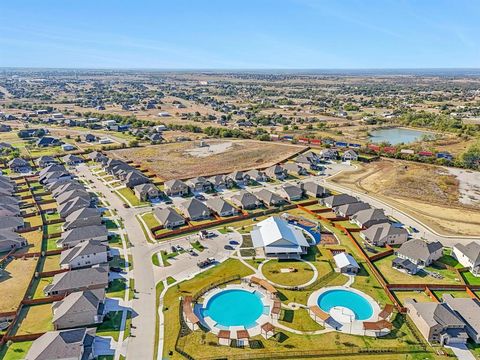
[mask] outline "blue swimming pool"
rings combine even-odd
[[[256,324],[256,320],[261,316],[264,311],[264,307],[261,298],[261,294],[239,289],[232,289],[223,291],[211,297],[202,312],[204,317],[208,316],[209,317],[222,327],[235,326],[244,326],[247,328],[254,326]]]
[[[334,307],[339,306],[350,309],[355,315],[355,320],[365,320],[370,318],[373,314],[373,308],[366,298],[352,291],[339,289],[332,289],[334,290],[329,290],[321,294],[317,300],[317,304],[323,311],[328,312]]]

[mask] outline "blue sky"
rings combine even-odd
[[[298,68],[302,69],[381,68],[480,68],[480,0],[222,0],[161,0],[153,1],[135,0],[1,0],[0,5],[0,66],[7,67],[130,68],[202,68],[225,69]]]

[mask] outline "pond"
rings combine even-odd
[[[410,143],[418,141],[422,139],[422,137],[426,135],[430,137],[434,137],[434,133],[426,131],[409,129],[403,128],[390,128],[386,129],[380,129],[371,131],[369,139],[374,143],[379,143],[386,142],[392,145],[403,143]]]

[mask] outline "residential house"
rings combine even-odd
[[[308,170],[305,168],[293,162],[289,162],[282,165],[283,169],[287,172],[287,174],[295,176],[301,176],[308,175]]]
[[[463,266],[468,268],[471,273],[475,276],[480,276],[480,243],[473,241],[467,244],[457,243],[453,248],[452,254],[459,262]]]
[[[72,151],[76,149],[76,147],[75,146],[71,144],[66,143],[61,145],[63,151]]]
[[[11,160],[10,160],[7,165],[10,170],[16,173],[21,173],[30,172],[31,168],[28,162],[25,160],[21,158],[15,158]]]
[[[61,360],[88,360],[96,358],[94,351],[94,346],[96,328],[88,329],[84,328],[56,331],[49,331],[33,341],[31,346],[26,355],[25,360],[50,360],[54,359]]]
[[[367,209],[361,210],[357,212],[351,217],[350,221],[360,227],[367,228],[375,224],[377,224],[389,222],[389,220],[382,209],[367,208]]]
[[[266,189],[263,189],[255,193],[255,196],[267,206],[280,206],[285,204],[286,203],[285,199],[284,199],[278,195]]]
[[[92,225],[79,228],[74,228],[70,230],[63,232],[60,239],[56,242],[59,247],[68,248],[72,247],[82,242],[90,240],[96,240],[104,242],[108,240],[108,231],[104,225]]]
[[[322,149],[319,153],[319,157],[323,160],[334,160],[338,159],[338,151],[334,149],[326,148],[328,149]]]
[[[256,224],[250,234],[255,248],[263,248],[266,257],[275,257],[283,259],[299,259],[302,255],[306,254],[310,245],[306,239],[302,231],[293,226],[283,219],[277,216],[273,216]]]
[[[465,328],[465,323],[452,311],[448,307],[446,303],[426,302],[417,302],[411,299],[406,301],[405,306],[408,310],[408,314],[420,332],[429,343],[438,343],[441,345],[451,345],[466,344],[468,337]]]
[[[27,240],[21,236],[17,233],[10,229],[0,229],[0,253],[8,252],[17,249],[27,246],[28,244]]]
[[[80,228],[88,226],[92,226],[96,225],[98,226],[102,224],[102,219],[99,211],[95,208],[82,208],[75,211],[66,217],[65,222],[62,226],[62,229],[65,231],[71,230],[75,228]]]
[[[207,219],[211,217],[211,212],[209,208],[203,203],[195,198],[191,198],[183,202],[179,206],[180,210],[182,211],[185,216],[194,221],[197,220]]]
[[[340,252],[333,256],[336,266],[339,270],[342,273],[355,274],[359,272],[360,271],[360,267],[357,262],[353,257],[353,256],[345,252]]]
[[[139,171],[131,171],[125,176],[124,181],[125,185],[129,188],[133,189],[136,186],[148,183],[150,183],[150,179],[142,173]]]
[[[363,210],[370,209],[370,205],[367,203],[359,201],[360,202],[345,204],[335,207],[332,209],[338,216],[345,217],[349,217]]]
[[[342,158],[343,161],[357,161],[358,159],[358,155],[354,150],[350,149],[348,149],[343,153]]]
[[[168,207],[163,209],[157,207],[154,211],[154,214],[157,219],[164,228],[170,229],[181,226],[185,225],[185,219],[172,208]]]
[[[95,142],[97,141],[97,137],[94,135],[89,133],[85,135],[85,141],[88,142]]]
[[[57,138],[52,137],[48,136],[44,136],[37,141],[36,146],[39,147],[45,147],[56,146],[60,145],[60,140]]]
[[[189,189],[188,185],[183,182],[179,180],[173,179],[175,180],[170,180],[165,182],[164,185],[164,192],[169,196],[183,196],[188,194],[189,193]]]
[[[212,184],[213,184],[214,188],[219,189],[229,189],[234,187],[235,186],[235,182],[230,176],[226,175],[216,175],[211,177],[210,177],[206,180]]]
[[[478,345],[480,342],[480,301],[474,298],[456,298],[449,294],[443,294],[443,300],[447,305],[466,325],[465,329],[470,338]]]
[[[189,187],[191,192],[205,192],[212,191],[213,189],[213,184],[204,177],[200,175],[200,177],[193,178],[186,181],[187,186]]]
[[[238,210],[229,203],[223,199],[219,197],[214,197],[216,198],[211,198],[206,201],[206,205],[214,212],[218,215],[222,217],[232,216],[236,214],[237,214]]]
[[[327,190],[325,188],[314,182],[309,181],[309,182],[302,183],[302,186],[304,191],[306,195],[318,198],[325,196],[327,194]]]
[[[39,167],[44,168],[50,165],[56,164],[58,163],[56,159],[54,157],[50,156],[40,156],[36,161],[36,163]]]
[[[375,224],[367,229],[360,232],[360,237],[372,245],[382,247],[388,244],[392,246],[404,244],[408,240],[409,233],[405,228],[401,227],[395,226],[389,223],[381,223],[379,224]]]
[[[245,190],[241,190],[236,194],[231,197],[231,202],[233,203],[242,209],[247,210],[255,209],[256,208],[262,205],[261,201],[254,195],[251,193]]]
[[[71,199],[63,203],[58,206],[57,211],[59,213],[60,217],[65,219],[73,212],[86,207],[90,207],[91,203],[91,201],[78,197],[73,198],[75,199]]]
[[[398,250],[396,250],[396,256],[402,259],[407,259],[418,266],[427,266],[431,265],[434,261],[438,260],[443,254],[443,247],[441,243],[437,241],[435,242],[428,242],[418,239],[413,239],[402,244]]]
[[[397,257],[392,260],[392,267],[401,271],[403,271],[410,275],[415,275],[418,271],[418,266],[408,259],[406,259]]]
[[[91,266],[108,262],[108,247],[98,240],[86,240],[88,241],[79,242],[74,246],[61,252],[60,261],[60,268],[75,269],[85,267],[91,267]]]
[[[105,306],[104,305],[104,294],[96,293],[89,291],[78,291],[70,294],[63,299],[52,304],[52,309],[53,313],[52,322],[55,330],[59,330],[93,325],[98,324],[103,322]]]
[[[146,201],[154,199],[156,199],[160,196],[160,192],[158,188],[154,185],[151,183],[144,183],[146,184],[141,184],[136,186],[133,188],[134,192],[138,199],[142,201]]]
[[[108,274],[108,268],[104,266],[94,266],[94,267],[72,270],[54,275],[53,282],[44,288],[44,292],[46,296],[61,295],[67,295],[73,292],[80,291],[91,290],[97,293],[107,288],[109,283]]]
[[[63,157],[62,158],[63,162],[64,162],[69,165],[74,166],[72,165],[77,165],[83,163],[83,159],[81,157],[71,154],[69,154]]]
[[[8,217],[0,217],[0,230],[11,230],[15,231],[24,228],[25,224],[23,218],[19,216],[10,216]]]
[[[350,195],[346,194],[340,194],[336,195],[332,195],[321,200],[321,204],[322,203],[326,206],[333,209],[334,208],[345,204],[354,203],[359,201],[358,199]]]
[[[80,198],[84,200],[86,204],[91,204],[92,199],[90,193],[83,189],[74,189],[76,190],[71,190],[58,194],[55,198],[58,204],[61,205],[76,198]]]
[[[101,162],[99,161],[103,160],[108,158],[103,154],[97,151],[90,152],[87,156],[89,159],[95,162]]]
[[[295,201],[300,200],[303,196],[303,189],[299,186],[294,185],[290,184],[286,184],[281,187],[280,192],[283,197],[289,201]]]
[[[251,181],[260,182],[265,182],[269,180],[267,175],[263,172],[256,169],[252,169],[244,173],[244,176],[246,180],[247,178],[247,183]]]
[[[287,176],[287,171],[281,166],[277,164],[270,167],[265,170],[265,174],[270,178],[275,180],[284,180]]]

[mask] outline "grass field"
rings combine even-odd
[[[21,360],[25,359],[28,351],[32,345],[33,341],[25,341],[23,342],[16,342],[9,345],[11,346],[3,346],[0,352],[0,358],[3,360]]]
[[[146,213],[141,215],[145,223],[149,229],[160,226],[160,224],[159,222],[153,213]]]
[[[270,260],[263,265],[262,270],[263,275],[269,280],[280,285],[291,286],[301,285],[312,279],[314,275],[313,269],[306,263],[299,261],[286,261]],[[281,272],[287,269],[292,269],[292,272]]]
[[[123,200],[122,196],[126,199],[127,199],[129,203],[133,206],[138,206],[145,205],[149,204],[145,202],[141,202],[136,196],[132,190],[128,188],[122,188],[118,190],[115,190],[120,194],[121,194],[120,198]]]
[[[111,336],[117,342],[119,338],[119,334],[121,326],[121,322],[123,313],[122,311],[111,311],[106,315],[103,323],[98,326],[96,334],[99,336]]]
[[[2,280],[0,283],[0,294],[2,294],[0,301],[0,312],[14,311],[18,306],[24,296],[31,279],[34,274],[37,262],[37,258],[28,258],[26,259],[17,259],[8,262],[2,275]]]
[[[52,317],[53,317],[51,304],[45,304],[39,305],[25,307],[22,311],[18,325],[18,330],[15,335],[20,335],[40,333],[53,330]]]
[[[284,144],[262,142],[247,140],[209,140],[209,144],[231,143],[230,147],[222,152],[213,152],[204,157],[200,157],[189,154],[188,151],[196,148],[196,143],[192,142],[177,143],[139,148],[116,150],[110,153],[114,156],[125,159],[134,160],[146,168],[150,169],[164,180],[168,180],[176,178],[184,178],[230,172],[237,170],[267,166],[275,163],[301,150],[303,147]]]
[[[39,279],[38,279],[34,285],[32,290],[33,294],[32,295],[33,299],[44,298],[45,296],[44,291],[43,291],[46,286],[52,283],[53,279],[53,277],[44,277]]]
[[[56,255],[50,255],[45,257],[44,263],[42,271],[45,272],[52,271],[60,269],[60,254]]]

